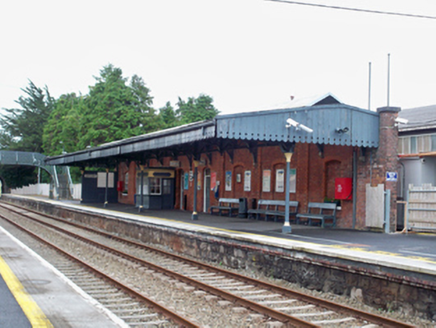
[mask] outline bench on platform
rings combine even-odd
[[[256,209],[252,209],[248,210],[248,216],[249,218],[255,215],[256,219],[260,219],[260,216],[264,216],[267,221],[269,216],[273,216],[275,221],[277,221],[279,216],[285,218],[285,208],[286,204],[284,200],[265,200],[261,199],[258,201],[258,205]],[[299,205],[298,201],[289,201],[289,216],[295,216],[298,211],[298,205]]]
[[[308,205],[308,213],[301,213],[297,214],[297,224],[301,223],[301,219],[303,218],[307,219],[308,225],[312,225],[313,221],[316,220],[316,221],[320,220],[323,228],[327,225],[333,227],[335,226],[336,222],[336,215],[337,203],[320,203],[310,202]],[[330,223],[326,223],[326,221],[331,221]]]
[[[214,212],[218,213],[221,216],[223,213],[223,211],[228,213],[228,216],[232,216],[232,212],[235,211],[239,211],[239,199],[227,198],[220,198],[219,201],[219,205],[217,206],[211,206],[210,209],[210,213],[214,215]]]

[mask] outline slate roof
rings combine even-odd
[[[429,105],[431,106],[418,107],[416,108],[404,109],[399,112],[399,117],[409,120],[407,124],[399,124],[399,132],[407,132],[427,130],[432,129],[436,129],[436,105]]]
[[[324,94],[318,94],[305,97],[295,97],[295,98],[291,96],[288,101],[276,104],[263,109],[261,110],[282,109],[293,108],[308,107],[320,105],[335,104],[343,104],[336,96],[331,93],[326,93]]]

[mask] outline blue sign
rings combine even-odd
[[[397,181],[398,179],[398,173],[396,172],[386,172],[386,181]]]

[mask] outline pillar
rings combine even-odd
[[[398,179],[399,160],[398,157],[398,125],[395,120],[398,116],[398,113],[402,110],[398,107],[384,107],[376,109],[380,116],[379,135],[379,147],[376,155],[377,163],[381,166],[384,177],[385,190],[390,190],[389,229],[390,233],[396,231],[397,211],[397,181],[391,177],[388,179],[388,173],[396,173]]]

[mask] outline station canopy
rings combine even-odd
[[[280,145],[289,145],[297,143],[309,143],[325,145],[352,146],[366,148],[375,148],[379,146],[379,113],[343,104],[330,94],[306,106],[294,107],[225,115],[219,115],[212,120],[198,122],[112,142],[95,147],[71,153],[46,158],[46,163],[50,165],[62,165],[86,167],[109,167],[123,161],[136,161],[143,164],[150,159],[156,159],[160,161],[165,157],[170,156],[174,158],[185,155],[192,159],[198,158],[201,154],[205,154],[211,158],[211,153],[229,151],[240,148],[249,148],[251,152],[258,147]],[[288,124],[288,119],[297,124],[292,125]],[[304,130],[301,125],[308,128]]]

